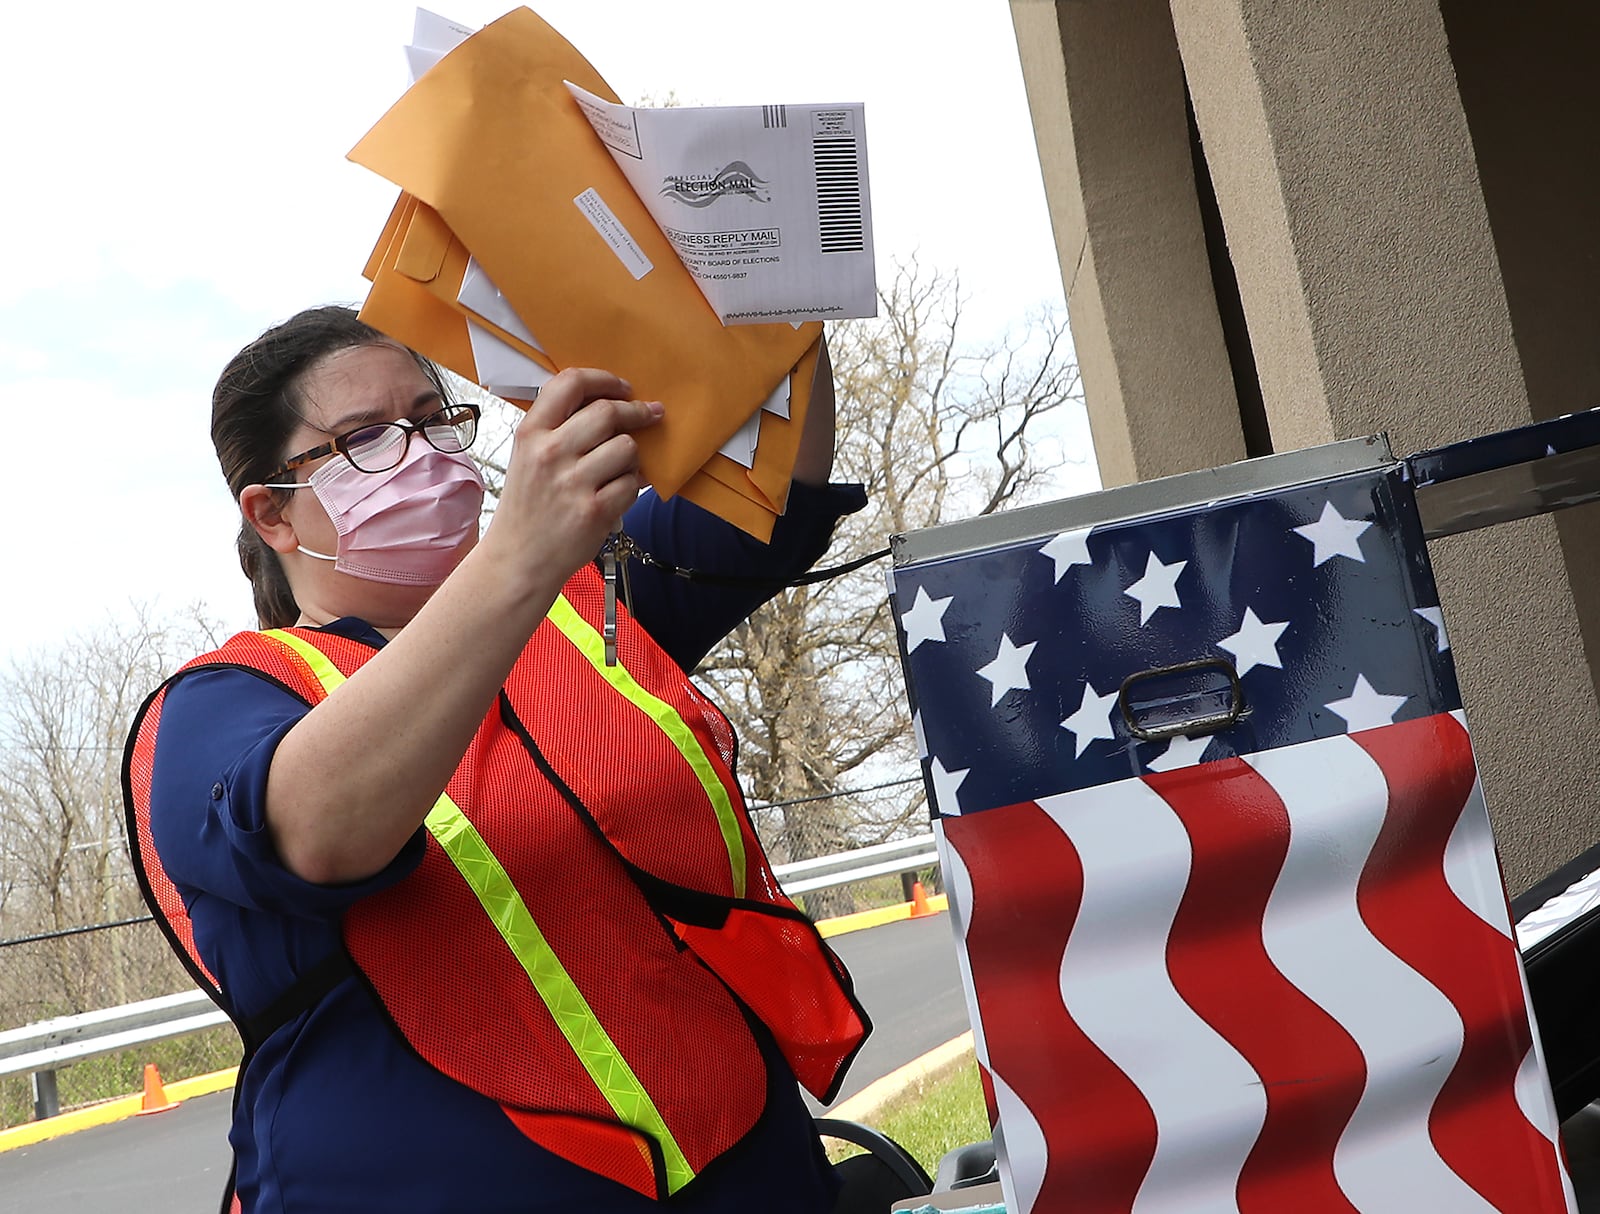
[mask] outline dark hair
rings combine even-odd
[[[352,308],[334,305],[308,309],[269,329],[234,356],[217,380],[212,399],[211,437],[223,475],[235,500],[247,485],[264,483],[287,455],[285,448],[290,436],[304,418],[299,388],[303,375],[328,356],[345,349],[380,344],[399,344],[360,320]],[[251,582],[260,627],[287,627],[299,617],[299,610],[277,553],[267,546],[247,520],[242,520],[236,543],[242,569]],[[430,361],[412,353],[446,400],[442,378]]]

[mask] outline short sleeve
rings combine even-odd
[[[670,564],[714,575],[732,575],[755,584],[726,585],[683,578],[636,560],[629,567],[634,616],[684,670],[690,670],[737,625],[778,592],[778,584],[808,571],[826,552],[839,519],[866,506],[865,488],[854,483],[813,486],[796,481],[791,487],[786,512],[777,520],[770,544],[765,544],[681,496],[663,500],[650,490],[625,515],[624,531],[650,554]]]
[[[202,668],[179,677],[166,690],[155,748],[151,792],[151,834],[164,869],[187,901],[202,892],[249,909],[316,919],[334,919],[354,902],[402,879],[420,862],[424,847],[420,829],[386,868],[361,882],[339,885],[319,885],[299,879],[281,863],[265,824],[265,797],[268,772],[279,741],[309,710],[309,705],[278,685],[242,667]]]

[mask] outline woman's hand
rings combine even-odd
[[[302,718],[281,740],[268,773],[266,819],[284,865],[307,880],[323,884],[365,878],[387,865],[419,826],[449,780],[521,650],[569,577],[595,555],[641,487],[634,433],[661,420],[661,405],[630,400],[630,385],[606,371],[571,369],[552,378],[519,424],[505,483],[492,524],[482,540],[403,628],[335,693]]]
[[[660,422],[661,404],[631,400],[631,386],[611,373],[590,369],[569,369],[558,374],[543,388],[517,428],[506,478],[491,526],[481,543],[512,576],[531,576],[542,583],[554,575],[557,587],[593,556],[642,488],[634,433]]]

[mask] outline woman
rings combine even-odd
[[[339,308],[321,308],[271,329],[231,361],[214,391],[212,435],[242,517],[239,548],[263,625],[188,665],[152,696],[131,735],[125,782],[146,894],[189,967],[239,1024],[247,1050],[234,1098],[235,1185],[244,1210],[688,1210],[827,1211],[835,1187],[793,1080],[827,1100],[868,1029],[839,962],[777,889],[737,794],[731,729],[681,675],[767,595],[698,586],[640,568],[632,578],[635,615],[620,611],[617,667],[602,660],[599,549],[618,526],[670,562],[773,578],[794,576],[822,554],[837,518],[863,504],[860,488],[831,487],[832,402],[826,367],[818,375],[788,512],[765,547],[685,503],[641,496],[634,434],[661,421],[663,409],[602,370],[559,373],[520,422],[498,508],[480,540],[481,479],[469,455],[476,411],[450,402],[432,366]]]

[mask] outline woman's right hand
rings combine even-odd
[[[575,368],[562,371],[545,385],[517,427],[506,477],[493,520],[481,543],[510,577],[521,575],[543,585],[553,579],[557,586],[596,555],[642,487],[635,433],[660,422],[663,410],[658,402],[633,401],[629,383],[602,370]]]

